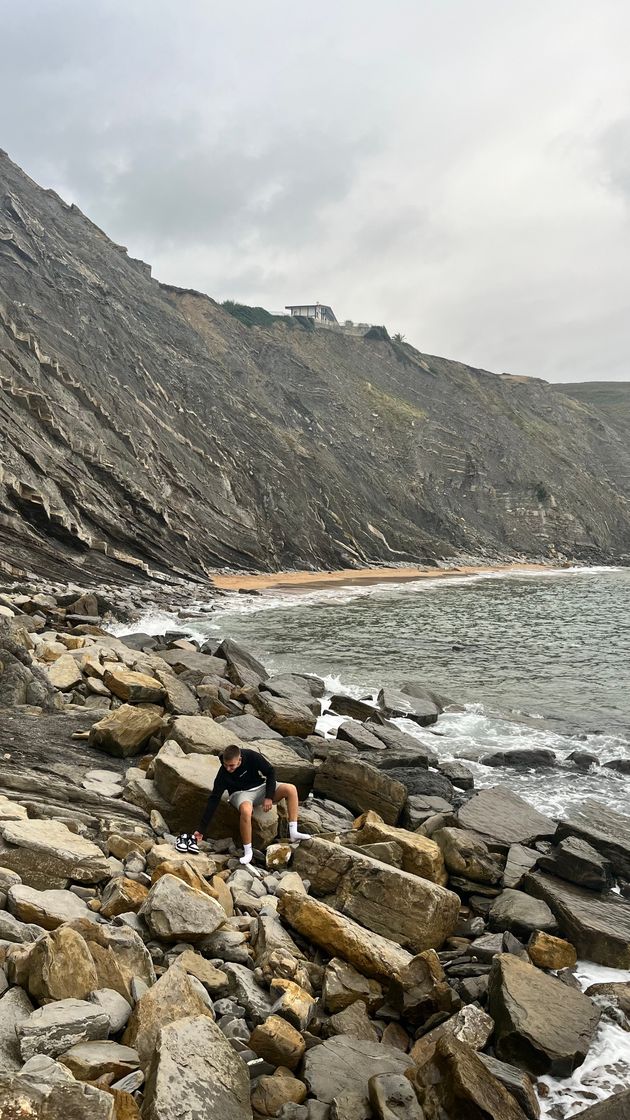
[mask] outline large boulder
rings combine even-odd
[[[600,1012],[586,995],[511,954],[499,954],[493,961],[489,984],[489,1011],[495,1023],[495,1050],[499,1058],[524,1068],[535,1074],[549,1073],[559,1077],[566,1077],[584,1061],[599,1022]]]
[[[28,1020],[33,1010],[33,1006],[26,993],[21,987],[12,987],[0,998],[0,1074],[20,1069],[22,1064],[17,1034],[17,1030],[20,1024]]]
[[[138,707],[128,704],[123,704],[118,708],[109,712],[99,721],[92,726],[89,735],[89,744],[115,757],[128,757],[139,753],[151,737],[163,728],[164,722],[161,715],[161,709],[156,707]]]
[[[49,890],[39,891],[23,884],[16,884],[8,890],[7,905],[10,912],[23,922],[36,924],[47,930],[53,930],[64,923],[80,917],[96,922],[96,917],[88,908],[86,902],[77,895],[67,890]]]
[[[557,837],[559,841],[568,836],[574,836],[584,840],[609,860],[615,874],[630,880],[630,818],[591,798],[585,798],[578,807],[573,808],[568,819],[559,822]]]
[[[82,675],[81,670],[75,659],[69,654],[64,654],[59,657],[48,667],[46,671],[51,684],[57,689],[64,692],[72,690],[82,683]]]
[[[574,1120],[630,1120],[630,1087],[607,1098],[578,1113],[574,1113]]]
[[[103,682],[110,692],[126,703],[133,704],[161,704],[164,699],[164,688],[159,680],[145,673],[137,672],[117,666],[110,669],[108,667],[103,674]]]
[[[379,714],[366,724],[372,734],[388,747],[387,755],[379,755],[378,761],[374,763],[387,769],[392,758],[391,765],[421,765],[425,767],[437,764],[438,757],[431,745],[402,730],[395,724],[387,721],[383,722],[383,717]]]
[[[137,1111],[118,1112],[114,1095],[91,1085],[76,1081],[69,1071],[65,1071],[68,1080],[60,1080],[58,1071],[64,1068],[57,1063],[52,1062],[55,1072],[54,1081],[45,1070],[41,1076],[23,1070],[19,1074],[0,1078],[0,1115],[7,1120],[67,1120],[135,1120],[141,1115]],[[132,1109],[137,1108],[132,1101]]]
[[[224,660],[227,666],[227,676],[232,683],[245,688],[257,688],[261,682],[268,678],[268,674],[265,668],[248,650],[232,639],[226,637],[216,650],[216,657]]]
[[[360,850],[346,847],[318,838],[301,843],[294,856],[293,867],[303,878],[308,879],[315,894],[332,898],[340,912],[353,918],[365,927],[415,952],[431,948],[439,948],[456,927],[460,904],[458,896],[435,883],[390,866],[363,854]]]
[[[77,1079],[94,1081],[106,1074],[112,1074],[118,1079],[135,1070],[139,1064],[137,1052],[133,1049],[110,1040],[100,1040],[80,1043],[73,1046],[61,1056],[60,1061]]]
[[[189,885],[180,878],[170,874],[164,874],[151,888],[147,898],[139,912],[144,919],[153,937],[163,941],[171,942],[184,941],[194,943],[211,934],[223,924],[226,918],[226,912],[219,902]]]
[[[39,1003],[68,999],[85,1000],[88,994],[98,986],[97,972],[86,942],[75,930],[68,926],[61,926],[36,941],[29,955],[28,989],[30,995]]]
[[[257,1025],[251,1033],[249,1040],[249,1046],[259,1057],[277,1067],[281,1066],[294,1070],[300,1062],[305,1052],[305,1043],[299,1030],[285,1019],[275,1014],[271,1014],[263,1023]]]
[[[349,720],[339,725],[336,732],[336,740],[344,742],[348,742],[357,748],[358,751],[376,751],[383,752],[387,749],[384,743],[375,736],[368,727],[353,720]]]
[[[308,1050],[305,1057],[303,1077],[311,1094],[319,1101],[330,1103],[348,1092],[356,1093],[365,1109],[369,1107],[369,1092],[368,1085],[371,1078],[380,1074],[404,1074],[413,1067],[413,1060],[402,1052],[375,1042],[358,1040],[342,1035],[337,1035]]]
[[[477,833],[485,838],[505,844],[530,843],[538,839],[552,837],[556,830],[556,823],[550,818],[534,809],[528,802],[506,787],[496,786],[476,792],[459,810],[458,817],[460,825]]]
[[[247,1067],[239,1055],[235,1052],[222,1032],[209,1017],[191,1016],[164,1025],[158,1034],[147,1077],[143,1115],[144,1120],[181,1120],[185,1117],[212,1118],[216,1120],[251,1120],[250,1087]]]
[[[184,680],[180,679],[176,674],[165,669],[155,669],[155,676],[164,690],[164,703],[168,712],[177,715],[197,715],[199,710],[199,702]]]
[[[167,741],[154,760],[155,781],[158,791],[172,807],[167,814],[168,823],[174,831],[193,831],[200,821],[221,763],[216,756],[195,753],[186,755],[179,745],[172,741]],[[224,799],[220,802],[206,835],[215,838],[230,836],[236,841],[240,841],[239,813]],[[255,846],[264,848],[275,839],[278,826],[277,808],[267,813],[260,806],[253,813],[253,834]]]
[[[500,931],[508,930],[518,936],[528,937],[532,933],[538,930],[553,933],[558,929],[554,916],[549,907],[544,901],[518,890],[506,889],[493,902],[489,915],[489,921],[492,929]]]
[[[247,743],[262,739],[282,741],[282,735],[268,726],[264,721],[249,713],[231,717],[223,721],[222,728],[236,735],[241,742]]]
[[[423,726],[428,726],[438,721],[439,707],[428,697],[417,697],[389,688],[379,690],[377,701],[380,709],[385,716],[391,718],[403,717]]]
[[[324,903],[299,893],[287,892],[280,895],[279,908],[282,917],[292,928],[332,956],[342,957],[366,977],[390,981],[411,961],[411,955],[394,942],[368,930]]]
[[[487,1069],[482,1056],[477,1054],[469,1045],[451,1036],[440,1039],[432,1059],[416,1071],[414,1081],[426,1120],[442,1120],[445,1116],[450,1120],[504,1120],[525,1120],[525,1115],[516,1100],[503,1084]]]
[[[477,835],[462,828],[445,827],[435,831],[431,838],[440,849],[449,872],[480,883],[493,884],[500,880],[503,868],[503,861],[495,854],[491,853],[483,840]]]
[[[296,736],[305,737],[315,732],[317,717],[303,701],[297,696],[276,696],[269,692],[257,691],[252,694],[251,703],[260,718],[270,727],[284,736]]]
[[[26,1061],[36,1054],[44,1054],[56,1058],[79,1042],[106,1038],[109,1031],[109,1018],[100,1008],[84,1000],[72,999],[65,999],[47,1005],[32,1012],[28,1018],[18,1023],[16,1028],[22,1060]]]
[[[439,845],[432,839],[385,823],[375,811],[369,811],[356,819],[353,825],[353,841],[362,847],[367,844],[394,842],[400,849],[402,857],[401,865],[403,870],[442,885],[446,885],[447,875],[443,857]]]
[[[375,1011],[384,1001],[382,986],[376,981],[365,977],[346,961],[333,956],[326,966],[322,990],[322,1000],[325,1010],[330,1014],[338,1013],[359,1000],[363,1002],[369,1011]]]
[[[204,1017],[212,1018],[212,1012],[187,972],[175,963],[139,1000],[135,1006],[122,1039],[123,1044],[137,1049],[141,1066],[145,1069],[152,1058],[161,1030],[169,1024],[182,1019]],[[191,1058],[199,1049],[195,1045],[190,1052]]]
[[[422,1035],[415,1043],[411,1050],[410,1055],[418,1067],[422,1067],[433,1058],[440,1039],[447,1037],[455,1038],[469,1046],[474,1050],[481,1050],[487,1045],[494,1030],[494,1023],[491,1017],[475,1004],[468,1004],[448,1019]]]
[[[323,765],[318,769],[314,784],[315,793],[339,802],[358,814],[372,809],[387,823],[395,825],[398,821],[407,797],[407,791],[402,783],[390,777],[386,771],[377,770],[367,763],[340,751],[331,749]]]
[[[444,970],[436,952],[432,950],[427,950],[413,957],[409,964],[391,982],[387,1000],[401,1013],[404,1020],[412,1025],[421,1026],[434,1015],[450,1014],[460,1009],[461,998],[448,983]]]
[[[524,876],[523,887],[528,893],[544,901],[555,916],[561,934],[575,946],[579,956],[609,967],[630,968],[630,902],[613,893],[600,896],[589,890],[571,884],[537,871]]]
[[[226,661],[221,658],[212,656],[191,650],[184,650],[175,648],[170,650],[161,650],[156,656],[169,665],[176,674],[180,674],[189,671],[200,673],[204,676],[219,678],[225,677],[227,668]]]
[[[233,745],[240,747],[244,745],[232,728],[217,722],[209,716],[199,715],[177,716],[172,722],[169,731],[169,738],[177,743],[186,754],[197,754],[220,755],[226,747]]]
[[[613,883],[612,866],[610,861],[583,839],[569,835],[563,839],[549,853],[541,855],[538,860],[538,867],[545,872],[579,886],[600,892],[608,890]]]
[[[155,973],[151,955],[137,932],[126,925],[117,926],[106,924],[98,924],[83,919],[73,922],[73,926],[81,935],[87,944],[95,966],[97,975],[96,988],[114,990],[126,1000],[132,1001],[132,986],[134,979],[138,978],[150,987],[155,981]]]
[[[111,868],[101,850],[92,842],[72,832],[63,824],[57,821],[34,819],[30,820],[0,822],[0,865],[17,872],[25,884],[39,890],[65,888],[70,880],[83,883],[98,883],[111,876]]]

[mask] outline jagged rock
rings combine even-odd
[[[187,671],[200,672],[203,676],[221,678],[225,676],[227,667],[225,660],[189,649],[173,649],[156,651],[159,658],[168,664],[176,674],[181,674]]]
[[[77,1043],[60,1056],[60,1061],[77,1079],[85,1081],[95,1081],[104,1074],[113,1073],[117,1079],[136,1069],[139,1063],[138,1054],[133,1048],[122,1045],[110,1040]]]
[[[50,820],[29,820],[0,823],[0,865],[15,871],[19,874],[26,885],[42,890],[64,888],[69,880],[85,883],[98,883],[110,876],[110,867],[101,850],[92,842],[70,831],[64,824]]]
[[[527,952],[533,964],[540,968],[552,970],[558,970],[566,968],[574,968],[577,961],[577,954],[575,948],[568,942],[560,938],[552,936],[539,930],[533,933],[527,945]]]
[[[191,887],[205,894],[209,897],[220,903],[227,916],[231,916],[234,911],[231,893],[229,888],[223,879],[213,873],[213,868],[199,870],[199,866],[206,858],[200,854],[195,857],[181,860],[169,859],[162,861],[153,871],[151,880],[154,884],[163,876],[169,874],[181,879]],[[204,874],[212,875],[212,883],[204,878]],[[191,859],[195,859],[199,862],[196,866],[192,864]]]
[[[149,1062],[155,1049],[161,1029],[177,1020],[192,1017],[206,1016],[211,1017],[212,1013],[198,991],[193,980],[184,969],[173,964],[155,984],[144,993],[135,1005],[122,1039],[124,1045],[132,1047],[137,1050],[141,1066],[145,1068]],[[190,1054],[196,1053],[199,1047],[194,1047]]]
[[[270,993],[272,1000],[275,1000],[272,1007],[272,1014],[284,1018],[295,1028],[299,1031],[305,1030],[310,1022],[316,1006],[316,1001],[309,993],[291,980],[279,977],[273,979],[270,986]]]
[[[538,861],[538,867],[545,872],[579,886],[602,892],[609,889],[613,881],[611,862],[584,840],[574,836],[568,836],[548,853],[540,855]]]
[[[317,718],[306,704],[300,703],[297,698],[279,697],[267,692],[254,692],[251,698],[251,702],[259,717],[270,727],[284,736],[299,736],[303,737],[313,734],[316,728]]]
[[[480,1053],[478,1056],[486,1068],[509,1092],[515,1099],[529,1120],[538,1120],[540,1113],[540,1106],[533,1082],[530,1076],[516,1066],[500,1061],[488,1054]]]
[[[527,872],[535,867],[540,856],[540,852],[520,844],[512,844],[509,849],[502,879],[504,888],[516,888],[520,887],[523,877]]]
[[[405,717],[422,726],[428,726],[437,722],[439,711],[434,702],[427,698],[413,697],[406,693],[389,688],[379,690],[377,701],[380,709],[386,717],[391,718]]]
[[[164,941],[175,942],[180,940],[193,942],[201,940],[212,933],[222,925],[226,917],[225,911],[219,903],[205,894],[189,886],[178,877],[171,875],[163,875],[153,886],[139,912],[154,937]]]
[[[20,987],[13,987],[3,994],[0,1000],[0,1074],[20,1069],[22,1064],[17,1035],[17,1028],[30,1017],[33,1007],[25,991]]]
[[[61,691],[70,691],[82,683],[82,675],[81,670],[74,657],[69,654],[64,654],[56,659],[46,670],[50,683],[57,689]]]
[[[256,1026],[249,1037],[249,1046],[254,1052],[274,1066],[282,1066],[294,1070],[302,1059],[305,1051],[305,1044],[301,1034],[289,1022],[272,1013],[263,1023]]]
[[[94,1005],[83,1000],[73,999],[65,999],[51,1003],[32,1012],[28,1018],[18,1023],[16,1027],[20,1051],[24,1062],[36,1054],[44,1054],[54,1058],[64,1053],[73,1046],[80,1042],[106,1038],[109,1030],[109,1020],[106,1014]]]
[[[447,827],[456,823],[453,813],[453,806],[442,797],[422,795],[414,795],[408,797],[403,811],[402,822],[407,829],[413,830],[422,835],[428,835],[429,825],[433,833],[439,827]]]
[[[394,841],[402,853],[402,869],[443,886],[447,881],[447,876],[442,855],[439,846],[434,840],[385,823],[376,812],[369,811],[356,819],[353,825],[354,836],[353,840],[362,847],[367,844]]]
[[[196,715],[199,710],[199,702],[185,681],[181,680],[176,674],[163,669],[155,669],[155,676],[164,690],[164,700],[167,711],[177,716]]]
[[[242,743],[246,743],[261,739],[282,741],[282,735],[270,727],[262,720],[252,714],[246,714],[229,718],[222,722],[221,727],[238,737]]]
[[[143,1114],[144,1120],[177,1120],[185,1116],[211,1117],[222,1120],[251,1120],[250,1091],[249,1078],[246,1065],[233,1049],[219,1028],[207,1017],[188,1017],[166,1024],[159,1032],[147,1077]]]
[[[124,877],[119,877],[109,882],[102,895],[100,912],[103,917],[110,918],[123,913],[137,912],[145,902],[149,893],[148,888],[141,883]]]
[[[374,1011],[384,1003],[383,989],[377,981],[367,978],[344,960],[337,958],[332,958],[325,967],[322,994],[323,1007],[332,1015],[344,1009],[360,999],[370,1011]]]
[[[521,891],[506,889],[494,901],[489,913],[490,928],[501,931],[508,930],[517,935],[528,936],[535,931],[555,932],[558,928],[553,914],[546,903]]]
[[[420,1069],[432,1060],[439,1042],[444,1037],[455,1038],[475,1050],[482,1050],[487,1044],[494,1030],[494,1023],[491,1017],[473,1003],[463,1007],[453,1016],[421,1036],[412,1047],[410,1056]]]
[[[464,764],[457,760],[439,761],[439,769],[449,780],[454,787],[463,790],[472,790],[474,787],[474,773]]]
[[[234,745],[240,747],[244,744],[231,729],[207,716],[179,716],[173,720],[169,730],[169,738],[178,744],[186,754],[213,755],[220,755],[227,746]]]
[[[369,1101],[376,1120],[424,1120],[424,1116],[416,1095],[409,1080],[401,1074],[378,1074],[370,1078],[368,1085],[368,1091]]]
[[[292,939],[282,924],[275,910],[264,906],[259,912],[255,937],[254,941],[257,965],[262,966],[269,955],[276,952],[280,952],[293,957],[297,960],[303,960],[305,956]]]
[[[523,1067],[535,1074],[546,1073],[561,1077],[567,1076],[584,1061],[599,1021],[599,1011],[588,997],[512,955],[500,954],[494,959],[489,982],[489,1010],[495,1024],[495,1047],[498,1058]]]
[[[36,924],[47,930],[53,930],[65,922],[80,918],[85,918],[92,921],[96,920],[95,916],[90,912],[85,901],[69,890],[51,890],[39,891],[25,885],[19,884],[9,888],[7,904],[10,912],[23,922]]]
[[[103,682],[110,692],[126,703],[133,704],[160,704],[164,699],[164,688],[159,680],[147,674],[127,669],[122,666],[111,669],[106,669],[103,676]]]
[[[414,1080],[426,1120],[440,1120],[444,1117],[454,1120],[470,1120],[473,1116],[485,1120],[525,1120],[525,1115],[512,1095],[504,1086],[486,1067],[481,1056],[464,1043],[453,1037],[443,1037],[439,1042],[431,1061],[417,1070]]]
[[[434,950],[428,950],[414,957],[411,961],[392,981],[389,992],[389,1002],[399,1011],[406,1022],[419,1026],[433,1015],[445,1013],[451,1014],[461,1008],[461,999],[448,982],[442,965]]]
[[[376,769],[368,764],[338,751],[331,750],[322,766],[317,771],[313,788],[315,793],[336,800],[358,814],[372,809],[387,823],[396,825],[407,797],[405,786],[400,782],[389,777],[388,773]]]
[[[384,743],[373,734],[369,728],[353,721],[349,721],[338,726],[336,733],[336,740],[343,742],[349,742],[360,751],[384,751],[387,749]]]
[[[287,1116],[283,1109],[285,1104],[292,1103],[300,1104],[306,1099],[306,1086],[294,1076],[288,1074],[288,1071],[279,1070],[272,1076],[264,1076],[260,1077],[252,1094],[251,1102],[257,1116]]]
[[[176,963],[188,973],[196,977],[203,985],[213,999],[225,995],[229,983],[227,973],[216,967],[198,953],[188,949],[179,955]]]
[[[66,999],[85,1000],[88,994],[96,988],[98,983],[97,972],[86,942],[76,931],[68,926],[62,926],[36,941],[29,955],[28,991],[31,997],[40,1003]]]
[[[484,841],[478,836],[463,828],[440,828],[432,834],[432,839],[440,849],[449,872],[464,876],[476,882],[492,884],[497,883],[501,877],[503,865],[501,858],[490,852]]]
[[[431,948],[439,948],[455,928],[460,906],[459,898],[439,885],[367,857],[358,850],[344,847],[319,838],[301,843],[294,856],[293,868],[311,883],[311,888],[316,895],[334,896],[335,905],[342,913],[355,919],[367,928],[416,952]]]
[[[586,798],[578,808],[572,809],[569,818],[560,822],[558,826],[557,840],[561,841],[570,835],[585,841],[610,861],[614,874],[630,879],[630,818],[591,798]]]
[[[279,907],[281,915],[295,930],[332,955],[342,957],[367,977],[389,980],[396,976],[410,961],[411,955],[386,938],[367,930],[324,903],[298,893],[288,892],[280,896]]]
[[[399,844],[394,841],[388,842],[380,842],[361,845],[361,849],[365,855],[400,869],[402,868],[403,860],[402,850]]]
[[[349,1090],[359,1094],[364,1104],[368,1105],[368,1084],[371,1078],[380,1074],[403,1074],[414,1065],[410,1057],[389,1047],[376,1043],[357,1040],[338,1035],[307,1051],[304,1062],[303,1077],[311,1094],[318,1100],[329,1103]]]
[[[101,988],[90,992],[86,998],[88,1002],[92,1003],[108,1016],[110,1023],[110,1034],[116,1035],[124,1029],[132,1012],[131,1004],[122,996],[112,989]]]
[[[362,1001],[358,1000],[342,1010],[332,1015],[323,1025],[323,1037],[330,1037],[338,1035],[374,1042],[380,1042],[378,1034],[368,1017],[365,1005]]]
[[[209,755],[197,754],[186,755],[175,741],[167,741],[154,759],[155,779],[158,790],[171,806],[165,813],[167,821],[174,831],[191,831],[199,822],[213,786],[220,764],[218,759]],[[219,804],[207,833],[210,837],[219,838],[230,836],[236,841],[240,841],[239,813],[223,799]],[[260,807],[256,807],[253,816],[253,837],[255,847],[264,848],[276,837],[278,823],[277,810],[275,806],[268,814]]]
[[[116,926],[105,924],[94,924],[83,919],[72,924],[86,941],[97,971],[97,983],[95,987],[113,989],[130,1002],[133,1000],[132,989],[134,980],[139,978],[142,982],[149,986],[155,982],[155,972],[150,954],[137,932],[126,926]]]
[[[366,720],[373,716],[375,712],[375,708],[373,703],[359,700],[344,694],[333,694],[328,701],[328,710],[342,716],[346,716],[359,722]]]
[[[139,753],[151,737],[165,725],[158,708],[138,707],[123,703],[120,707],[108,713],[99,721],[93,725],[89,735],[89,744],[115,757],[128,757]]]
[[[22,1074],[0,1079],[0,1113],[9,1120],[15,1117],[48,1120],[133,1120],[140,1114],[117,1113],[114,1096],[95,1087],[76,1081],[68,1074],[70,1080],[66,1083],[47,1084]],[[14,1112],[18,1106],[21,1112]]]
[[[35,941],[42,931],[41,927],[34,925],[28,925],[21,922],[9,912],[0,911],[0,940],[19,944],[32,942]]]
[[[612,893],[601,897],[590,891],[551,877],[537,871],[526,876],[522,886],[530,894],[545,901],[555,916],[561,935],[574,945],[579,956],[610,967],[630,968],[630,902]]]
[[[478,792],[458,810],[458,819],[461,826],[478,833],[485,838],[507,844],[522,843],[526,844],[537,839],[551,837],[555,834],[556,826],[555,822],[529,805],[527,801],[504,786],[495,786]]]
[[[256,1024],[263,1023],[271,1013],[272,1003],[267,992],[257,981],[253,975],[251,969],[237,963],[229,962],[224,962],[223,969],[228,976],[229,990],[234,999],[245,1008],[249,1019]]]
[[[264,667],[252,654],[233,639],[226,638],[221,643],[216,652],[218,657],[224,659],[227,665],[227,675],[234,684],[247,688],[253,687],[257,688],[260,683],[268,678],[268,674]]]
[[[415,736],[403,731],[395,724],[384,720],[380,713],[378,718],[370,719],[366,725],[375,736],[388,747],[387,755],[380,755],[375,760],[375,764],[387,769],[389,765],[402,765],[406,766],[421,765],[425,767],[438,764],[438,756],[429,744],[420,740]]]

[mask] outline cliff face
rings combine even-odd
[[[621,434],[601,417],[537,380],[501,377],[417,352],[407,345],[350,337],[282,322],[249,329],[206,296],[159,285],[144,263],[131,259],[75,208],[37,186],[3,154],[0,163],[0,568],[10,575],[32,572],[58,578],[141,578],[145,571],[203,579],[213,567],[340,567],[376,562],[414,562],[461,553],[538,556],[558,550],[584,559],[620,557],[630,553],[630,452]]]

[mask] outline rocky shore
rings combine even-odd
[[[554,820],[502,785],[478,790],[465,763],[440,761],[432,732],[450,701],[420,681],[382,689],[375,700],[326,695],[323,681],[307,672],[273,675],[248,651],[229,639],[194,643],[185,631],[112,637],[105,625],[114,618],[136,618],[143,608],[142,593],[22,587],[0,594],[0,1120],[206,1120],[521,1120],[540,1116],[545,1074],[566,1078],[584,1062],[603,1022],[630,1029],[630,981],[581,988],[575,975],[578,956],[612,968],[630,967],[630,819],[589,800],[567,820]],[[230,743],[252,745],[273,763],[280,780],[296,783],[303,803],[300,820],[314,839],[291,846],[282,809],[255,813],[255,864],[238,865],[238,815],[223,802],[198,856],[175,852],[175,834],[195,827],[218,769],[220,752]],[[586,1120],[623,1120],[630,1111],[630,1090],[578,1113]],[[317,724],[323,707],[343,717],[332,739]],[[162,591],[185,614],[190,597],[184,584]],[[425,730],[412,737],[392,721],[403,715]]]

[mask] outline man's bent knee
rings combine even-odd
[[[249,802],[244,802],[239,808],[239,812],[241,816],[250,817],[253,811],[253,804]]]

